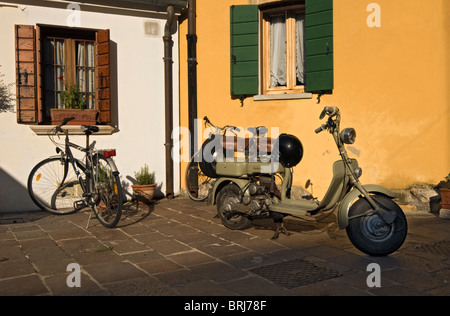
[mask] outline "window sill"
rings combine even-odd
[[[296,93],[292,94],[281,94],[261,95],[256,95],[253,97],[254,101],[278,100],[282,100],[303,99],[312,99],[313,95],[312,93]]]
[[[29,128],[37,135],[48,135],[48,132],[55,126],[51,125],[29,125]],[[93,135],[110,135],[117,131],[116,127],[107,125],[97,125],[99,128],[99,132],[98,132]],[[62,127],[63,130],[67,130],[69,131],[69,135],[84,135],[80,125],[66,125]]]

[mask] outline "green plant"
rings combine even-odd
[[[140,168],[141,169],[133,174],[135,174],[135,178],[137,182],[137,184],[142,185],[154,184],[155,182],[155,172],[150,172],[147,164],[144,165],[144,166]]]
[[[2,81],[4,80],[0,80],[0,112],[5,112],[12,111],[14,107],[13,103],[14,99],[13,95],[10,91],[10,89],[13,84],[7,84]],[[2,74],[0,74],[0,78],[5,76]]]
[[[441,181],[437,186],[438,189],[442,188],[449,189],[450,189],[450,173],[445,177],[445,181]]]
[[[80,91],[78,87],[75,85],[70,86],[66,85],[65,87],[65,91],[64,92],[60,94],[60,99],[65,109],[82,109],[86,108],[86,101],[84,93]]]

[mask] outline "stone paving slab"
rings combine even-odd
[[[450,258],[443,252],[424,251],[437,244],[446,246],[450,240],[450,221],[429,213],[405,211],[409,226],[409,233],[403,246],[391,256],[379,258],[367,256],[353,247],[343,230],[338,229],[336,218],[334,214],[320,220],[287,218],[285,224],[292,235],[273,240],[274,226],[272,220],[256,220],[250,228],[243,231],[233,231],[225,228],[217,217],[215,206],[180,198],[170,200],[161,200],[149,206],[128,203],[117,229],[106,229],[93,217],[88,224],[89,212],[84,210],[72,215],[58,216],[42,212],[0,214],[0,295],[25,295],[126,296],[130,295],[149,296],[277,296],[320,295],[381,296],[390,295],[433,296],[450,295]],[[339,276],[305,285],[287,288],[251,271],[258,268],[300,259],[315,266],[337,271]],[[369,275],[367,268],[373,262],[381,267],[381,287],[369,287],[366,282]],[[80,287],[69,287],[67,282],[74,270],[66,270],[71,262],[79,265]]]

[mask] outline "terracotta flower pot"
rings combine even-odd
[[[137,201],[141,204],[148,204],[152,202],[156,185],[157,184],[142,185],[134,184],[136,185],[131,185],[133,192],[134,195]]]
[[[450,209],[450,189],[442,188],[440,188],[441,198],[441,207],[444,209]]]

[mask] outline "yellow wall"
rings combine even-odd
[[[314,193],[320,196],[324,193],[331,178],[331,163],[339,158],[337,150],[330,135],[326,133],[315,134],[314,129],[322,124],[318,118],[323,106],[339,106],[342,116],[342,127],[351,126],[357,130],[357,140],[351,149],[350,156],[358,159],[363,170],[362,183],[377,183],[392,188],[403,188],[417,182],[439,183],[450,171],[450,4],[448,0],[419,1],[415,0],[334,0],[334,89],[332,95],[323,95],[319,105],[315,94],[312,99],[280,101],[256,101],[247,97],[242,108],[239,100],[232,100],[230,94],[230,54],[229,9],[231,5],[258,3],[258,0],[197,0],[198,70],[198,118],[206,115],[218,125],[230,124],[246,128],[255,125],[278,126],[282,132],[295,134],[302,141],[304,148],[304,158],[294,171],[294,185],[303,185],[309,177],[314,182]],[[180,39],[180,102],[181,125],[187,127],[187,45],[186,41],[187,25],[187,20],[181,24]],[[366,21],[369,14],[365,8],[374,1],[381,6],[381,28],[368,28]]]

